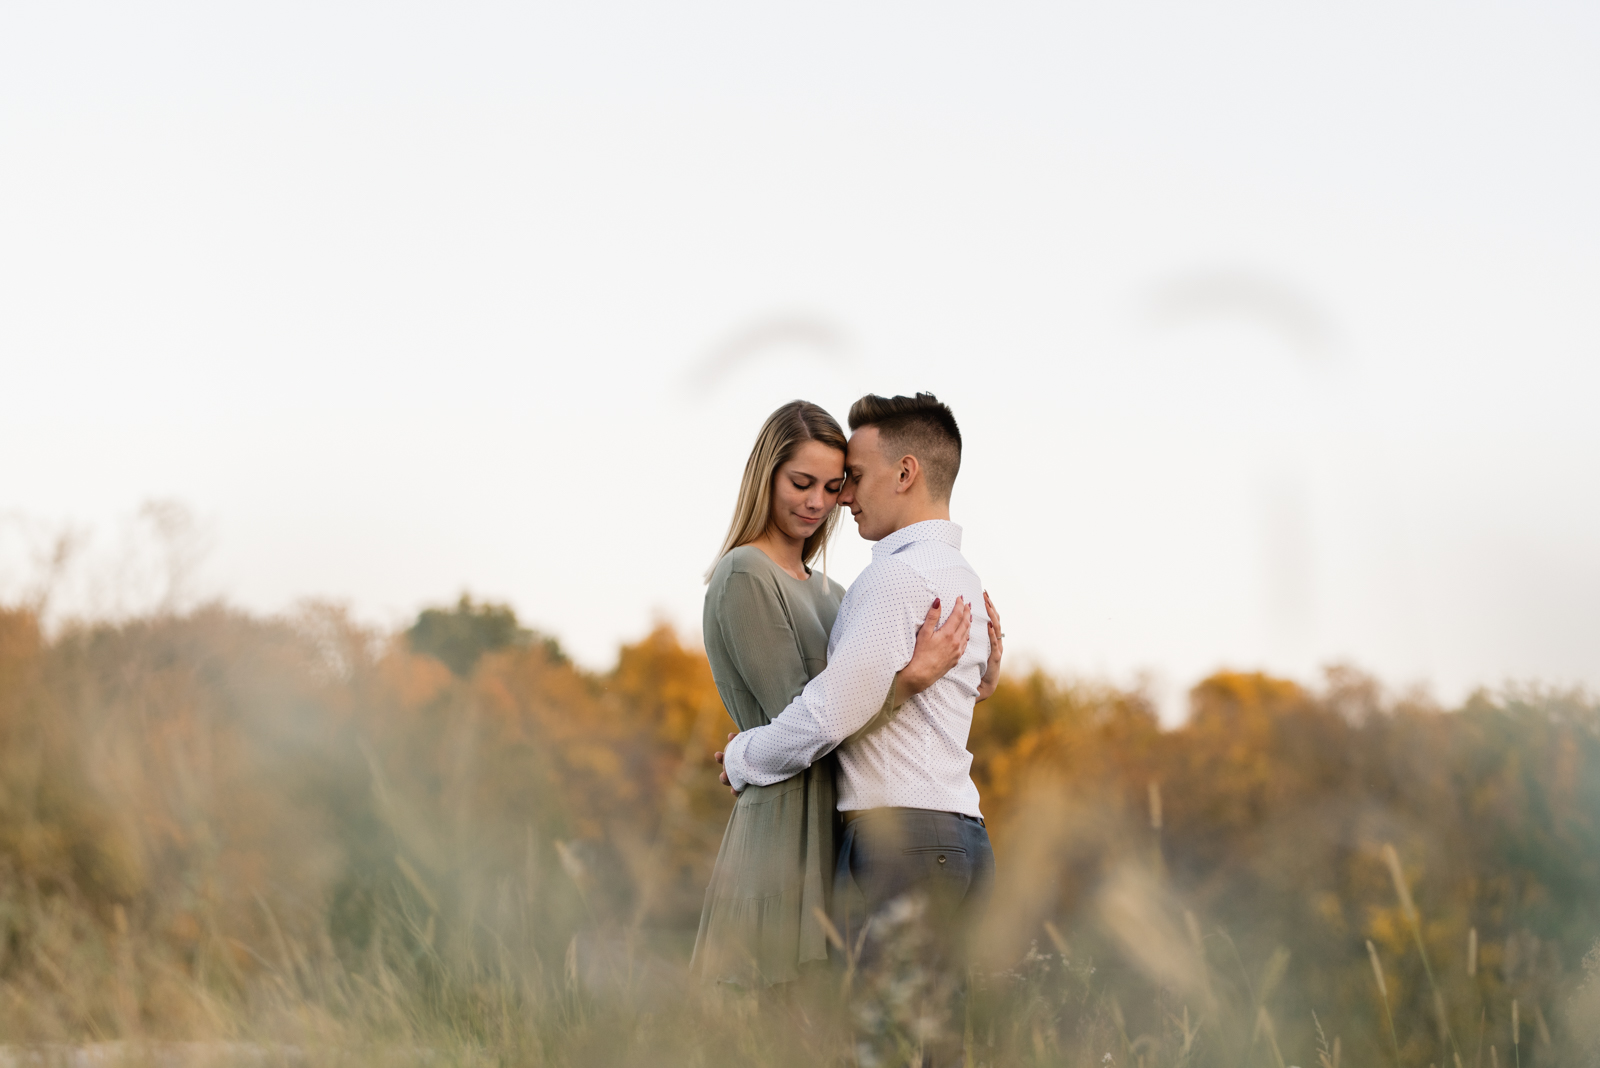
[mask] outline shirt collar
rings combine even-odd
[[[948,520],[927,520],[911,524],[885,537],[875,544],[872,551],[874,558],[886,557],[915,542],[930,541],[943,543],[959,551],[962,538],[962,527]]]

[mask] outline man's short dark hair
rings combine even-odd
[[[897,396],[890,398],[869,394],[856,401],[849,411],[848,422],[852,431],[871,426],[878,427],[881,447],[895,459],[908,454],[916,456],[924,471],[931,495],[937,500],[948,500],[960,466],[962,443],[960,431],[951,409],[931,393],[917,393],[915,397]]]

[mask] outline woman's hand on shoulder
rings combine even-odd
[[[957,665],[965,652],[970,637],[972,610],[963,598],[959,597],[949,617],[942,626],[938,623],[942,604],[938,598],[934,600],[917,632],[912,660],[895,677],[895,705],[926,689]]]
[[[995,692],[999,681],[1001,661],[1003,652],[1003,632],[998,614],[988,593],[984,591],[984,599],[988,618],[987,627],[990,649],[989,655],[978,691],[977,702],[984,701]]]

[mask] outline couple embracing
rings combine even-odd
[[[823,408],[799,400],[769,416],[747,462],[730,531],[707,579],[703,637],[719,694],[741,732],[729,736],[721,776],[738,797],[717,858],[696,941],[693,970],[706,979],[758,990],[792,982],[828,961],[830,935],[872,954],[873,919],[898,903],[915,902],[944,964],[953,965],[992,887],[995,866],[966,747],[975,704],[991,695],[998,680],[1002,646],[998,615],[960,549],[961,528],[949,520],[949,501],[961,458],[961,434],[949,407],[925,392],[914,397],[863,396],[849,411],[850,438]],[[839,517],[848,506],[863,538],[876,543],[868,566],[847,591],[813,569]]]

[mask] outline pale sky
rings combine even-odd
[[[104,575],[142,501],[182,500],[211,545],[194,590],[275,612],[310,596],[347,602],[361,618],[390,626],[463,590],[505,601],[597,668],[661,617],[698,636],[703,571],[722,536],[754,431],[778,403],[804,396],[843,416],[860,393],[933,390],[954,407],[968,444],[952,507],[969,557],[1002,608],[1013,663],[1126,683],[1144,676],[1172,715],[1186,687],[1216,668],[1268,669],[1309,681],[1336,660],[1453,701],[1480,683],[1600,683],[1600,18],[1593,5],[766,4],[9,4],[0,14],[0,596],[21,596],[41,536],[67,527],[91,533],[80,566]],[[847,520],[828,561],[846,583],[869,555]],[[56,602],[61,613],[103,606],[83,574]]]

